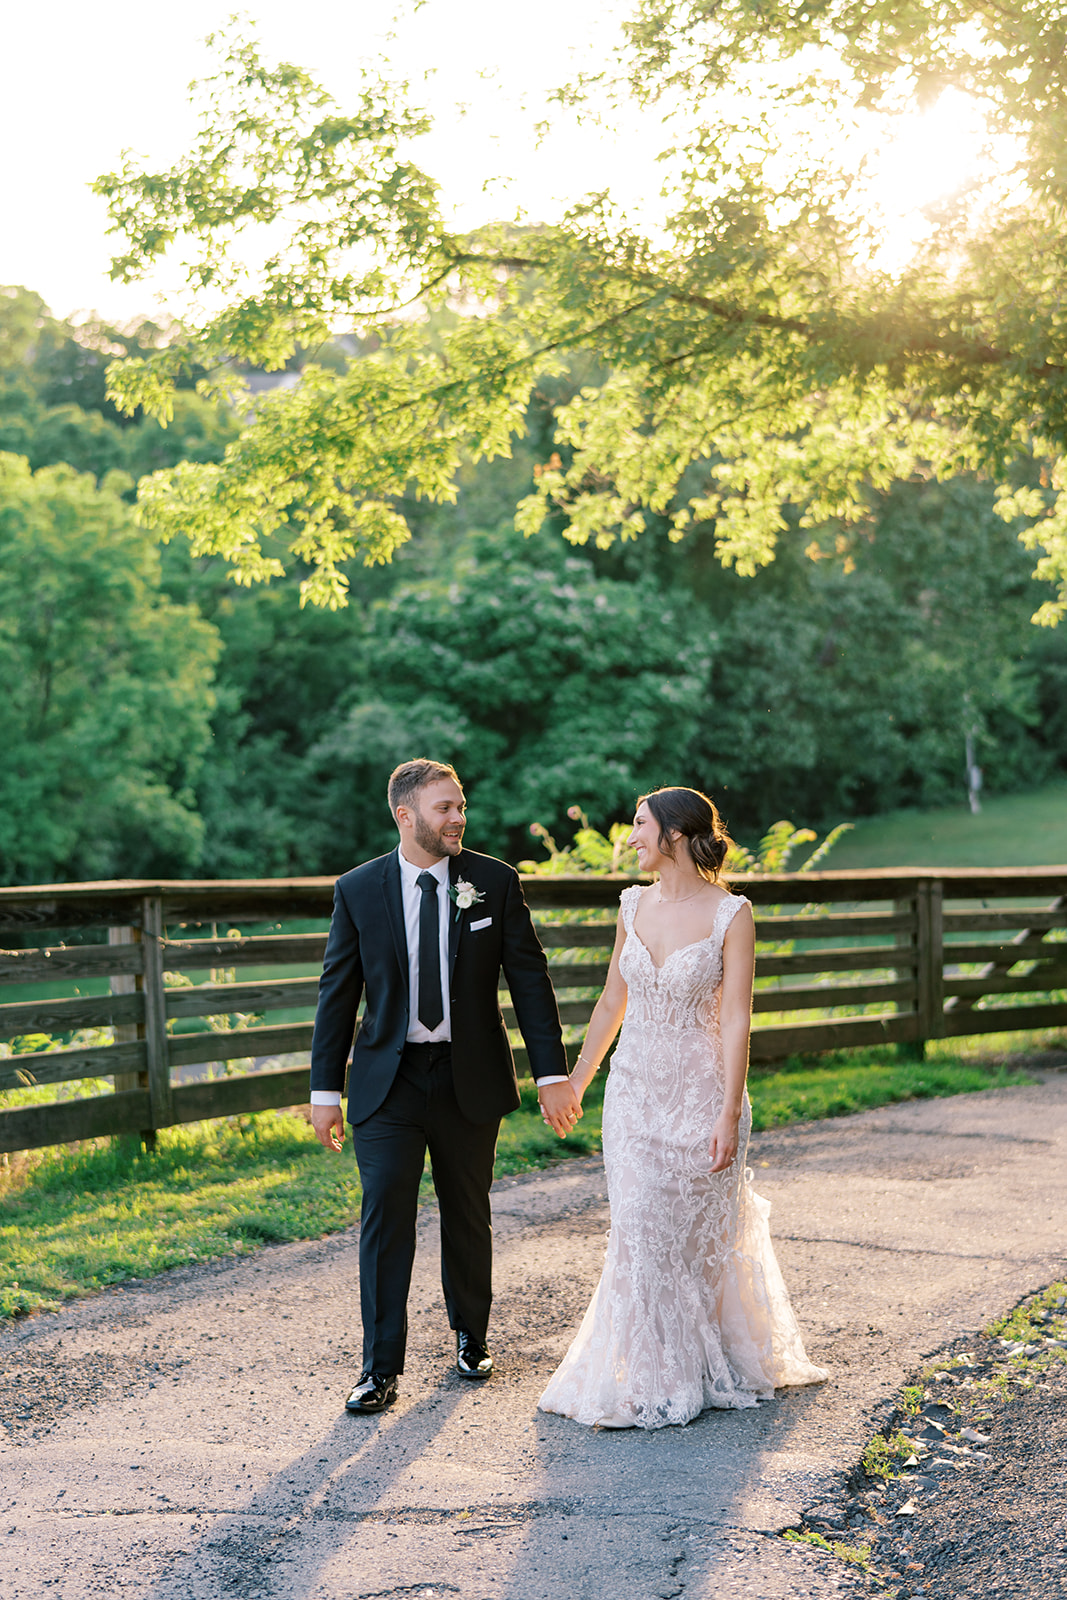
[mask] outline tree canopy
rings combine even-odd
[[[874,527],[857,542],[852,573],[834,559],[811,561],[798,541],[784,540],[777,561],[744,580],[718,566],[711,529],[697,528],[677,544],[658,526],[636,542],[573,550],[549,529],[523,540],[509,525],[511,507],[539,447],[537,418],[512,458],[465,470],[455,506],[403,505],[415,532],[392,564],[368,574],[347,609],[296,611],[298,576],[235,591],[220,560],[197,559],[188,589],[221,632],[215,739],[197,788],[206,837],[201,871],[219,877],[335,871],[389,847],[396,835],[381,797],[390,770],[413,750],[431,749],[456,762],[470,797],[471,843],[515,861],[531,854],[530,824],[567,838],[567,809],[579,804],[600,826],[630,814],[636,795],[663,782],[688,782],[716,795],[737,836],[750,841],[783,816],[826,828],[846,817],[964,799],[964,735],[971,733],[990,793],[1053,780],[1067,761],[1067,631],[1029,627],[1039,588],[1029,577],[1030,558],[994,511],[992,489],[963,477],[948,483],[899,484],[878,502]],[[164,557],[172,576],[188,561],[186,545],[174,545]]]
[[[26,457],[32,469],[64,462],[101,480],[115,472],[128,475],[127,495],[142,476],[186,460],[202,462],[220,459],[226,443],[240,431],[226,408],[207,402],[193,391],[194,376],[174,392],[172,424],[166,429],[142,413],[121,414],[107,395],[107,369],[117,355],[140,359],[166,342],[168,330],[145,320],[122,330],[93,319],[79,325],[54,317],[38,294],[20,286],[0,286],[0,451]]]
[[[5,755],[0,771],[0,883],[181,873],[197,862],[204,833],[192,789],[211,735],[212,681],[219,636],[191,607],[176,605],[160,592],[159,549],[112,488],[61,464],[32,473],[24,459],[0,453],[0,737]]]
[[[457,237],[443,223],[435,185],[404,154],[423,122],[397,88],[367,76],[356,109],[346,116],[308,75],[288,64],[272,67],[239,35],[220,41],[220,72],[202,88],[203,117],[197,146],[169,172],[147,173],[132,159],[97,183],[127,244],[113,271],[128,280],[181,243],[203,312],[169,348],[119,363],[111,378],[118,403],[167,415],[177,377],[202,364],[204,393],[225,392],[237,361],[280,367],[299,344],[312,348],[342,322],[358,326],[374,347],[341,372],[306,366],[300,385],[263,403],[220,465],[178,466],[142,486],[142,513],[166,535],[188,532],[196,549],[224,554],[240,582],[270,577],[284,564],[262,541],[277,530],[309,571],[303,595],[318,604],[343,604],[348,560],[387,561],[409,532],[397,502],[404,493],[449,500],[463,460],[508,452],[535,381],[592,352],[603,374],[566,395],[556,409],[556,442],[518,516],[526,532],[554,517],[577,544],[638,536],[656,516],[680,539],[695,525],[714,525],[719,560],[746,574],[767,563],[790,525],[818,549],[835,550],[871,522],[871,496],[895,479],[977,470],[997,483],[1001,510],[1039,557],[1038,575],[1061,586],[1036,616],[1051,623],[1067,608],[1067,333],[1060,288],[1067,268],[1067,23],[1049,0],[825,4],[643,0],[627,26],[611,88],[668,107],[667,223],[652,237],[596,196],[555,226]],[[928,237],[902,270],[882,268],[855,128],[953,86],[980,103],[1006,157],[932,218]]]
[[[427,747],[459,764],[471,800],[471,842],[517,860],[531,853],[531,823],[563,837],[575,805],[602,827],[629,813],[636,794],[661,782],[689,782],[715,793],[738,836],[750,841],[783,816],[822,826],[875,810],[961,799],[964,740],[969,736],[992,793],[1053,779],[1067,763],[1067,631],[1029,627],[1042,587],[1028,576],[1032,561],[994,509],[994,488],[970,477],[898,484],[872,499],[872,522],[853,537],[849,555],[810,559],[802,531],[781,539],[776,560],[746,579],[720,566],[710,522],[672,543],[668,520],[654,517],[640,540],[571,549],[551,527],[523,539],[512,526],[515,505],[553,450],[554,410],[577,386],[601,381],[596,361],[574,358],[565,379],[540,382],[511,457],[462,466],[454,504],[396,499],[413,536],[391,562],[364,573],[347,608],[297,610],[300,564],[273,584],[234,589],[221,556],[194,556],[184,538],[159,551],[126,505],[133,451],[223,448],[225,436],[193,431],[188,418],[217,413],[187,388],[176,391],[176,426],[113,418],[103,396],[101,330],[56,323],[28,291],[0,298],[0,439],[22,440],[38,469],[0,458],[0,558],[6,765],[0,779],[0,878],[23,879],[153,872],[245,876],[340,870],[391,843],[384,782],[398,760]],[[284,559],[283,532],[263,544]],[[65,451],[78,470],[49,464]]]

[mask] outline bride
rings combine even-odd
[[[698,791],[676,787],[656,790],[638,803],[631,839],[643,872],[658,875],[653,886],[625,888],[608,978],[570,1080],[580,1100],[626,1015],[605,1091],[602,1131],[612,1222],[601,1281],[570,1349],[539,1400],[539,1408],[603,1427],[657,1427],[688,1422],[706,1408],[749,1408],[781,1386],[822,1382],[828,1373],[809,1363],[769,1237],[769,1204],[754,1193],[744,1162],[752,1122],[746,1080],[755,943],[751,905],[722,887],[719,877],[730,841],[712,801]],[[565,1136],[572,1121],[547,1118]]]

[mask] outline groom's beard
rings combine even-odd
[[[437,830],[417,812],[414,833],[415,843],[429,854],[439,857],[458,854],[462,847],[462,830],[456,835],[446,836],[444,830]]]

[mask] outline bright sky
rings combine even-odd
[[[265,57],[292,60],[316,75],[342,105],[357,83],[356,63],[387,57],[412,86],[412,100],[433,110],[437,127],[418,157],[440,184],[459,221],[473,226],[495,217],[512,217],[521,201],[533,221],[560,214],[561,201],[610,185],[632,198],[637,189],[658,193],[656,121],[609,139],[557,112],[558,130],[538,150],[532,127],[549,114],[548,92],[607,57],[615,32],[614,17],[628,8],[614,0],[541,0],[535,9],[502,7],[497,0],[428,0],[388,38],[391,14],[405,0],[254,0],[248,11]],[[115,168],[125,146],[163,167],[189,146],[195,123],[187,97],[188,82],[211,69],[203,37],[226,23],[235,8],[224,0],[185,0],[178,6],[145,5],[144,0],[53,0],[49,5],[11,7],[4,23],[4,53],[9,64],[0,105],[0,138],[6,151],[0,283],[21,284],[40,292],[59,316],[92,309],[116,319],[153,311],[153,287],[110,284],[107,272],[114,246],[107,237],[105,205],[87,187],[98,174]],[[514,186],[484,188],[486,178],[515,178]]]
[[[387,60],[412,84],[412,100],[430,107],[437,125],[417,157],[442,186],[455,220],[467,226],[514,215],[521,204],[530,220],[552,220],[570,199],[607,187],[629,207],[653,201],[664,175],[653,159],[662,140],[656,114],[628,118],[626,129],[605,135],[550,106],[547,94],[582,71],[606,65],[627,0],[544,0],[535,8],[506,8],[496,0],[427,0],[414,12],[412,0],[253,0],[249,10],[265,57],[293,60],[319,77],[343,107],[357,80],[357,62]],[[212,70],[203,37],[228,22],[233,0],[184,0],[181,6],[146,5],[143,0],[54,0],[47,5],[11,7],[5,20],[4,47],[9,65],[0,106],[0,132],[5,150],[4,234],[0,236],[0,283],[21,284],[40,292],[58,316],[95,311],[115,321],[154,311],[169,285],[165,276],[133,287],[113,285],[106,274],[114,245],[107,235],[104,203],[88,190],[93,177],[116,166],[125,146],[162,168],[189,146],[195,125],[187,94],[189,81]],[[947,97],[924,119],[915,118],[883,156],[885,209],[902,214],[896,230],[900,242],[922,230],[915,208],[962,181],[975,147],[974,130]],[[555,131],[538,147],[533,126],[548,116]],[[403,21],[389,19],[403,5]]]

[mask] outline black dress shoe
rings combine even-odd
[[[486,1380],[493,1372],[493,1360],[485,1345],[465,1330],[457,1330],[457,1371],[465,1378],[475,1380]]]
[[[382,1411],[396,1400],[398,1392],[397,1376],[372,1373],[364,1373],[346,1401],[346,1411],[358,1413],[373,1413]]]

